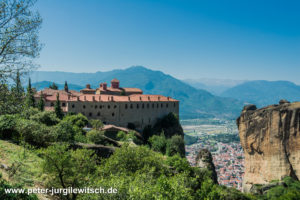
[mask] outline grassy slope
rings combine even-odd
[[[43,188],[43,175],[40,169],[40,167],[42,160],[35,152],[30,150],[26,150],[26,156],[24,160],[24,154],[23,147],[7,141],[0,140],[0,163],[5,165],[9,167],[13,167],[15,169],[15,173],[11,173],[12,170],[8,171],[0,168],[0,172],[2,173],[4,179],[5,179],[11,183],[19,183],[24,184],[24,188]],[[51,199],[50,197],[38,194],[38,199]]]

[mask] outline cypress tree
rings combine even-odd
[[[44,111],[44,108],[45,104],[43,98],[43,94],[41,91],[40,99],[38,103],[38,108],[40,111]]]
[[[49,88],[54,90],[58,90],[58,87],[53,81],[52,85],[49,86]]]
[[[60,105],[59,94],[60,93],[57,93],[55,105],[54,107],[56,116],[60,119],[64,118],[63,117],[63,112]]]
[[[15,81],[15,84],[13,88],[12,89],[13,94],[15,95],[18,100],[21,100],[24,94],[24,88],[22,86],[20,78],[20,74],[19,70],[17,70],[16,77],[14,81]]]
[[[27,107],[35,107],[35,102],[34,95],[31,85],[31,80],[29,77],[29,80],[27,90],[25,103]]]

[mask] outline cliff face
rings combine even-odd
[[[255,105],[245,106],[240,116],[237,121],[241,143],[245,153],[245,174],[243,184],[243,190],[246,192],[250,191],[253,184],[267,184],[273,180],[280,180],[287,175],[299,180],[300,176],[300,102],[290,103],[286,101],[282,100],[279,105],[273,105],[257,110]]]

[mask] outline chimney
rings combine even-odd
[[[103,83],[103,90],[107,90],[107,83],[105,83],[107,82]]]
[[[158,101],[160,101],[160,96],[158,96]]]
[[[150,96],[148,96],[148,101],[150,101]]]
[[[68,100],[70,100],[70,95],[68,95]]]
[[[87,89],[91,89],[90,84],[87,84],[86,87]]]
[[[95,101],[95,96],[92,96],[92,100]]]
[[[77,101],[80,101],[80,97],[78,95],[77,97]]]
[[[140,101],[142,101],[142,97],[140,95]]]
[[[169,102],[170,98],[170,97],[168,96],[167,98]]]
[[[99,96],[99,101],[101,101],[101,96]]]
[[[86,101],[86,96],[84,96],[84,101]]]
[[[115,101],[113,99],[113,96],[111,96],[111,101]]]
[[[128,101],[130,101],[130,97],[128,95]]]

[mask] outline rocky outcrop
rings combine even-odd
[[[300,102],[291,103],[285,100],[281,100],[279,105],[272,105],[258,110],[255,105],[251,105],[245,106],[240,116],[237,120],[241,144],[244,150],[245,156],[245,173],[243,183],[243,191],[249,192],[254,184],[267,184],[274,180],[282,180],[283,177],[290,176],[298,181],[300,177]]]
[[[217,174],[215,170],[215,166],[214,165],[212,156],[209,150],[205,149],[201,149],[198,154],[196,158],[196,166],[202,168],[208,169],[211,173],[211,177],[214,182],[214,183],[218,184],[217,178]]]

